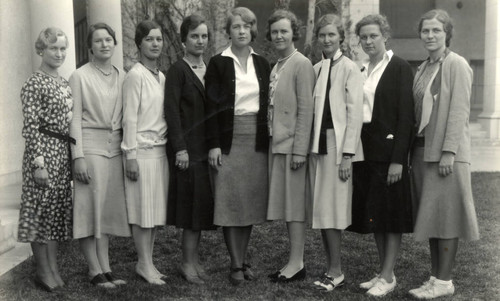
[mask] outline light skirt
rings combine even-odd
[[[446,239],[457,238],[469,241],[479,239],[479,233],[477,220],[472,193],[470,167],[470,163],[459,162],[455,162],[453,166],[453,173],[445,177],[439,175],[439,162],[423,162],[424,147],[416,147],[412,159],[412,190],[415,206],[418,210],[414,232],[414,238],[418,241],[424,241],[430,238],[435,238]]]
[[[287,222],[306,222],[306,176],[307,162],[300,168],[296,170],[291,169],[292,154],[272,154],[270,150],[269,165],[269,200],[267,214],[267,220],[284,220]]]
[[[312,229],[336,229],[343,230],[351,224],[352,198],[352,176],[346,181],[342,181],[339,177],[339,166],[336,162],[336,157],[337,151],[335,143],[335,135],[333,129],[327,129],[327,154],[310,154],[308,162],[308,191],[311,198],[308,198],[311,209],[307,211],[311,213]]]
[[[85,159],[89,173],[91,177],[91,181],[87,185],[74,179],[74,204],[73,213],[74,217],[73,224],[73,236],[75,239],[93,236],[100,238],[102,233],[120,236],[130,236],[130,228],[127,218],[127,211],[125,199],[124,177],[121,154],[110,158],[103,156],[86,154]]]
[[[150,228],[166,224],[167,203],[169,176],[165,145],[157,146],[151,149],[137,149],[137,160],[139,167],[139,176],[137,181],[132,181],[125,176],[125,186],[129,224],[136,224],[143,228]]]

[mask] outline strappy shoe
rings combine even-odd
[[[335,289],[344,285],[344,274],[336,278],[334,278],[330,276],[325,273],[322,279],[318,281],[315,281],[314,284],[315,288],[321,291],[329,292],[334,290]]]

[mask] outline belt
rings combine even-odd
[[[76,144],[76,140],[72,137],[68,135],[64,135],[56,132],[51,131],[43,127],[41,128],[39,128],[39,132],[47,135],[54,138],[65,141],[69,144],[70,143],[77,145]]]

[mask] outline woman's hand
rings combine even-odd
[[[49,178],[48,171],[44,168],[37,168],[34,172],[34,179],[36,183],[42,187],[49,187]]]
[[[303,166],[304,165],[306,160],[306,156],[296,155],[292,155],[291,166],[290,166],[292,170],[296,170]]]
[[[184,170],[188,169],[189,165],[189,156],[187,150],[181,150],[176,153],[176,158],[175,163],[176,167],[180,169],[180,170]]]
[[[136,159],[129,159],[127,160],[126,161],[126,176],[132,181],[137,181],[137,180],[139,176],[139,167]]]
[[[89,184],[91,177],[88,171],[87,165],[85,159],[82,157],[74,160],[74,175],[75,179],[82,183]]]
[[[439,163],[439,174],[444,177],[448,176],[449,174],[453,173],[453,167],[455,154],[451,152],[443,152]]]
[[[387,183],[387,185],[391,185],[401,180],[402,176],[403,166],[402,164],[395,163],[391,163],[388,170]]]
[[[352,161],[351,157],[348,157],[344,156],[342,158],[339,170],[339,178],[344,182],[348,180],[351,175],[351,165]]]
[[[222,160],[221,149],[219,148],[212,148],[214,149],[210,149],[208,157],[209,162],[210,166],[217,169],[217,167],[222,165]]]

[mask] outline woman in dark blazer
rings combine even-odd
[[[380,260],[380,270],[378,275],[369,281],[360,284],[361,288],[368,289],[367,294],[374,296],[383,296],[395,289],[396,281],[393,271],[401,242],[402,233],[412,232],[413,227],[408,166],[408,156],[414,122],[412,88],[413,74],[409,64],[386,49],[385,44],[389,36],[390,29],[386,18],[380,15],[368,15],[356,24],[356,31],[363,49],[369,56],[369,62],[363,66],[362,72],[365,77],[364,90],[363,126],[361,136],[365,161],[353,164],[353,212],[352,224],[349,230],[361,233],[374,233]]]
[[[190,15],[184,19],[180,29],[181,39],[185,48],[185,55],[183,59],[177,61],[168,71],[165,84],[165,114],[168,127],[168,137],[167,150],[171,172],[167,218],[167,224],[174,225],[183,229],[182,245],[183,257],[182,263],[178,269],[182,276],[190,283],[201,284],[210,279],[199,262],[198,249],[202,230],[211,230],[216,228],[213,224],[213,195],[210,184],[207,158],[208,148],[206,141],[205,110],[205,101],[204,76],[206,69],[202,56],[209,40],[208,28],[203,17],[196,15]]]
[[[266,222],[268,185],[268,159],[267,154],[269,142],[267,124],[267,108],[270,68],[266,59],[256,54],[249,45],[257,36],[257,21],[253,12],[243,7],[236,7],[227,15],[226,32],[231,40],[231,46],[211,59],[206,74],[206,90],[208,102],[209,144],[210,149],[209,162],[212,167],[215,191],[215,205],[214,224],[222,226],[225,240],[231,259],[231,270],[229,279],[232,284],[237,285],[255,277],[246,258],[248,245],[253,225]]]

